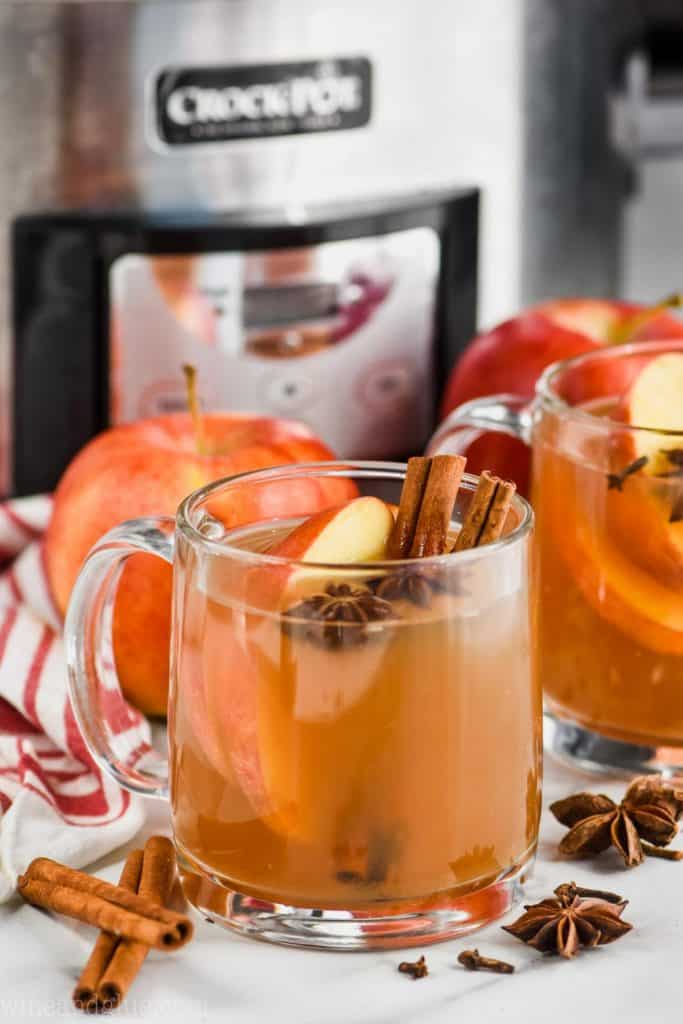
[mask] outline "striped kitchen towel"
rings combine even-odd
[[[17,876],[35,856],[46,855],[81,868],[131,839],[145,819],[141,800],[124,791],[96,767],[82,739],[68,699],[60,619],[51,601],[45,570],[42,539],[51,511],[51,498],[42,496],[12,500],[0,505],[0,902],[14,894]],[[136,748],[149,742],[148,722],[117,694],[109,694],[106,703],[111,728]]]

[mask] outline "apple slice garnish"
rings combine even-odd
[[[297,562],[324,565],[338,565],[363,564],[383,558],[394,520],[391,508],[377,497],[364,496],[324,510],[307,518],[271,549],[268,554]],[[323,583],[330,580],[330,570],[284,566],[268,566],[255,570],[249,587],[250,603],[253,607],[270,610],[290,604],[319,589]]]
[[[622,432],[618,449],[622,453],[625,466],[632,465],[639,459],[646,459],[639,473],[630,478],[620,490],[609,490],[607,500],[607,514],[614,538],[639,566],[662,583],[679,589],[683,584],[683,521],[676,521],[673,511],[680,494],[683,481],[675,476],[679,466],[673,453],[683,449],[683,435],[678,445],[667,431],[683,431],[683,353],[670,352],[648,360],[619,404],[616,418],[634,427],[634,431]]]
[[[633,555],[640,545],[639,534],[631,534],[628,548],[616,530],[612,509],[616,509],[618,498],[628,498],[629,482],[622,493],[608,491],[608,501],[614,500],[614,506],[608,505],[606,522],[609,528],[601,528],[587,516],[586,509],[567,504],[565,497],[570,486],[574,485],[573,468],[557,465],[554,472],[545,468],[541,499],[548,528],[553,531],[553,543],[587,602],[601,618],[615,626],[627,636],[644,647],[665,655],[683,655],[683,610],[680,597],[680,588],[666,585],[652,570],[652,566],[646,567]],[[641,531],[645,525],[641,516],[639,520]]]
[[[248,605],[252,611],[247,628],[249,658],[258,681],[258,760],[269,812],[263,818],[272,829],[298,842],[305,842],[320,834],[324,822],[332,813],[330,804],[321,805],[317,785],[310,779],[311,769],[302,762],[306,755],[302,730],[311,722],[333,722],[339,715],[359,714],[367,691],[371,687],[384,654],[384,645],[371,643],[331,652],[312,645],[305,652],[298,649],[298,642],[282,630],[280,621],[269,612],[288,609],[334,582],[348,582],[350,573],[341,567],[372,562],[382,558],[395,519],[389,506],[375,497],[363,496],[316,514],[303,521],[267,553],[295,561],[296,565],[265,565],[253,570],[248,586]],[[340,766],[340,778],[354,766]],[[340,566],[337,580],[332,566]]]
[[[310,661],[297,667],[288,685],[284,679],[285,639],[272,612],[291,605],[332,582],[330,566],[370,562],[383,557],[394,519],[391,508],[375,497],[359,497],[309,516],[267,553],[295,561],[297,565],[264,565],[247,571],[246,577],[230,563],[214,565],[204,581],[207,618],[211,620],[203,634],[202,648],[198,652],[191,705],[193,729],[204,745],[204,752],[221,774],[237,782],[252,812],[278,832],[292,838],[310,835],[313,811],[300,787],[304,784],[297,770],[296,748],[287,746],[287,722],[294,711],[287,703],[288,686],[295,686],[296,717],[319,719],[340,711],[339,698],[347,709],[363,697],[354,691],[354,677],[364,688],[375,672],[378,652],[368,645],[368,666],[361,666],[353,677],[345,671],[325,674],[325,659],[312,649]],[[316,568],[314,563],[325,563],[326,569]],[[312,563],[309,570],[301,562]]]
[[[641,370],[621,405],[621,419],[634,427],[643,429],[633,434],[634,457],[648,456],[645,472],[652,475],[670,471],[672,467],[664,451],[675,446],[666,432],[683,431],[683,353],[671,352],[653,358]],[[677,447],[683,448],[683,437]]]
[[[576,550],[571,549],[574,575],[585,597],[601,616],[649,649],[667,655],[683,655],[683,611],[679,592],[660,583],[604,537],[600,541],[589,526],[585,531],[577,528],[575,532]]]
[[[386,503],[375,497],[364,496],[325,510],[310,517],[303,522],[268,553],[299,561],[333,564],[363,563],[381,558],[385,552],[387,540],[393,525],[393,515],[391,509]]]

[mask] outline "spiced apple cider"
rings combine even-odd
[[[571,419],[566,405],[547,410],[534,439],[534,504],[538,517],[537,535],[542,585],[539,622],[540,668],[549,708],[560,722],[568,721],[601,736],[636,745],[634,766],[683,764],[683,351],[660,351],[647,345],[584,360],[558,373],[562,399],[572,405]],[[614,759],[619,750],[614,744],[609,755]]]
[[[312,913],[312,920],[356,921],[355,947],[395,934],[404,943],[455,934],[499,915],[511,904],[515,881],[533,856],[537,838],[540,778],[540,697],[533,670],[529,610],[528,549],[531,513],[509,485],[488,475],[463,480],[464,458],[411,459],[407,473],[393,464],[339,465],[354,483],[356,497],[309,516],[267,518],[227,531],[210,543],[210,558],[189,541],[180,551],[184,572],[176,590],[171,705],[171,791],[175,837],[185,868],[228,893],[223,918],[241,928],[260,914]],[[230,521],[230,485],[205,505],[213,523]],[[320,466],[272,470],[312,487],[323,471]],[[267,473],[245,476],[242,488],[276,485]]]

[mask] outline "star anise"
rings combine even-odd
[[[551,804],[550,810],[559,821],[570,829],[560,843],[560,852],[571,855],[599,854],[613,845],[618,851],[627,867],[638,866],[650,851],[648,843],[657,848],[667,846],[678,832],[677,823],[683,812],[683,789],[665,781],[659,776],[645,776],[635,780],[628,788],[620,804],[601,794],[579,793]]]
[[[368,585],[378,597],[388,601],[404,599],[419,607],[429,608],[434,594],[447,593],[459,595],[466,593],[461,582],[452,572],[449,578],[446,573],[439,574],[435,571],[418,570],[412,568],[395,571],[368,581]]]
[[[611,943],[630,931],[633,926],[620,918],[628,902],[613,894],[607,893],[586,897],[580,894],[594,891],[581,889],[572,883],[566,883],[554,889],[555,897],[542,900],[538,904],[525,906],[525,912],[515,923],[503,927],[505,931],[541,952],[572,958],[580,947],[588,948]]]
[[[311,641],[333,649],[367,642],[372,631],[369,627],[374,623],[398,618],[391,604],[374,593],[366,587],[356,587],[348,584],[329,583],[324,591],[298,603],[284,612],[283,629],[289,633],[298,633]]]

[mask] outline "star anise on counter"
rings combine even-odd
[[[558,847],[563,854],[573,855],[599,854],[613,845],[620,854],[627,867],[637,866],[644,860],[645,854],[657,855],[657,849],[668,845],[677,833],[679,820],[683,812],[683,788],[663,780],[661,776],[646,776],[633,780],[619,805],[603,794],[579,793],[553,803],[549,808],[558,821],[570,828]]]
[[[583,889],[569,882],[556,887],[554,898],[545,899],[534,905],[525,905],[525,912],[515,923],[502,927],[505,931],[541,952],[572,958],[580,947],[589,948],[614,942],[634,927],[620,918],[628,902],[615,894]]]
[[[459,580],[452,574],[450,579],[446,580],[445,574],[439,575],[435,572],[410,568],[388,573],[384,576],[368,581],[368,587],[379,597],[387,601],[406,600],[419,607],[429,608],[434,594],[447,593],[454,595],[462,595],[466,593]]]
[[[342,583],[329,583],[322,593],[314,595],[289,608],[284,614],[283,628],[289,633],[298,633],[313,642],[334,649],[349,645],[364,643],[369,639],[372,624],[398,618],[391,604],[365,587],[357,587]]]

